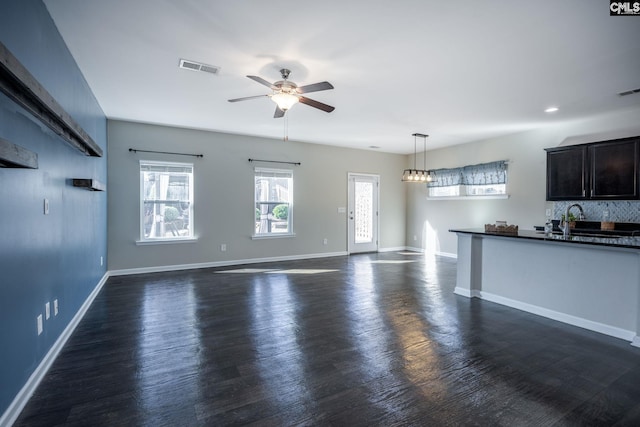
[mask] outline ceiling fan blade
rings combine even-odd
[[[280,118],[284,116],[285,115],[285,111],[281,110],[277,105],[275,110],[274,117],[275,118]]]
[[[324,111],[328,113],[334,111],[335,107],[316,101],[302,96],[299,96],[299,102],[310,106]]]
[[[273,84],[258,76],[247,75],[247,77],[255,81],[272,89],[275,89],[275,85],[274,87]]]
[[[334,89],[333,85],[326,81],[322,82],[303,86],[297,88],[296,91],[299,93],[306,93],[325,90]]]
[[[228,102],[235,102],[253,99],[264,97],[265,97],[269,96],[265,94],[266,95],[259,95],[246,97],[231,99],[228,100]]]

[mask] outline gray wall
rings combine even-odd
[[[108,124],[109,148],[108,179],[108,267],[110,271],[196,264],[297,256],[310,256],[343,253],[347,250],[347,218],[345,213],[337,213],[337,207],[347,207],[347,172],[380,174],[380,249],[405,247],[405,221],[406,191],[400,180],[408,156],[295,142],[111,120]],[[135,243],[139,236],[139,159],[193,162],[195,171],[195,189],[194,220],[197,242],[140,246]],[[251,240],[254,217],[253,200],[253,169],[256,165],[294,169],[294,238]],[[129,148],[201,154],[203,158],[128,152]],[[300,166],[249,163],[248,158],[301,162]],[[222,243],[227,245],[226,253],[219,250]],[[328,245],[323,244],[323,238],[328,238]]]
[[[504,219],[510,224],[515,224],[524,229],[533,229],[533,225],[543,225],[545,221],[545,209],[553,209],[553,204],[546,201],[546,155],[544,148],[583,143],[622,137],[640,135],[640,107],[605,115],[598,118],[554,125],[541,129],[431,151],[427,151],[427,168],[432,169],[454,167],[508,159],[508,186],[509,200],[428,200],[426,185],[410,185],[407,197],[407,246],[423,249],[429,252],[453,255],[457,253],[456,235],[447,231],[453,228],[475,228]]]

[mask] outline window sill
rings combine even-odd
[[[295,233],[281,233],[277,234],[272,234],[254,235],[250,238],[253,240],[273,239],[284,238],[290,238],[295,237]]]
[[[507,199],[511,196],[507,194],[502,194],[500,195],[488,195],[480,196],[482,195],[472,196],[453,196],[431,197],[427,196],[427,200],[488,200]]]
[[[172,244],[189,243],[193,243],[199,240],[195,237],[191,238],[187,238],[165,239],[143,240],[138,240],[134,243],[139,246],[149,245]]]

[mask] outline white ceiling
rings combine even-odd
[[[290,80],[302,85],[328,80],[336,89],[311,93],[307,97],[337,107],[331,114],[298,103],[287,113],[289,140],[368,149],[373,145],[386,152],[413,153],[413,132],[429,134],[428,149],[472,141],[640,106],[640,93],[620,98],[617,93],[640,87],[640,16],[610,17],[607,0],[415,1],[330,0],[318,1],[245,0],[239,1],[203,0],[43,0],[107,117],[112,118],[282,139],[285,119],[273,119],[275,105],[268,97],[230,104],[227,99],[269,93],[269,89],[244,76],[257,75],[272,82],[280,79],[279,68],[291,69]],[[222,67],[218,76],[186,70],[177,67],[181,58]],[[549,115],[542,110],[555,104],[560,111]]]

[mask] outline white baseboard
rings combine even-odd
[[[78,311],[55,342],[9,406],[0,418],[0,426],[11,426],[16,420],[57,357],[71,335],[108,279],[110,273],[106,272],[97,285],[87,298]]]
[[[417,252],[423,253],[425,252],[423,248],[407,246],[401,249],[402,250]]]
[[[445,257],[456,259],[458,258],[457,253],[453,253],[441,252],[436,251],[438,252],[435,252],[435,255]]]
[[[235,260],[221,261],[202,263],[186,264],[148,267],[114,270],[109,271],[109,276],[116,276],[137,274],[161,272],[218,267],[249,264],[284,261],[321,258],[341,256],[347,256],[348,252],[334,252],[330,253],[325,253],[298,255],[259,258]]]
[[[636,347],[640,347],[640,336],[637,335],[636,334],[631,342],[631,345]]]
[[[515,300],[514,300],[486,292],[479,291],[479,298],[521,310],[527,312],[589,330],[629,341],[634,345],[640,346],[640,341],[635,332],[578,317]]]
[[[456,287],[454,289],[454,294],[455,294],[469,298],[481,298],[481,292],[477,290],[472,290],[464,288]]]
[[[378,249],[378,252],[382,253],[387,252],[396,252],[408,250],[413,250],[408,248],[404,246],[401,247],[397,247],[381,248]]]
[[[436,251],[432,252],[430,251],[428,252],[423,248],[407,246],[403,250],[425,253],[429,255],[441,256],[444,257],[457,259],[457,254],[455,253],[451,253]]]

